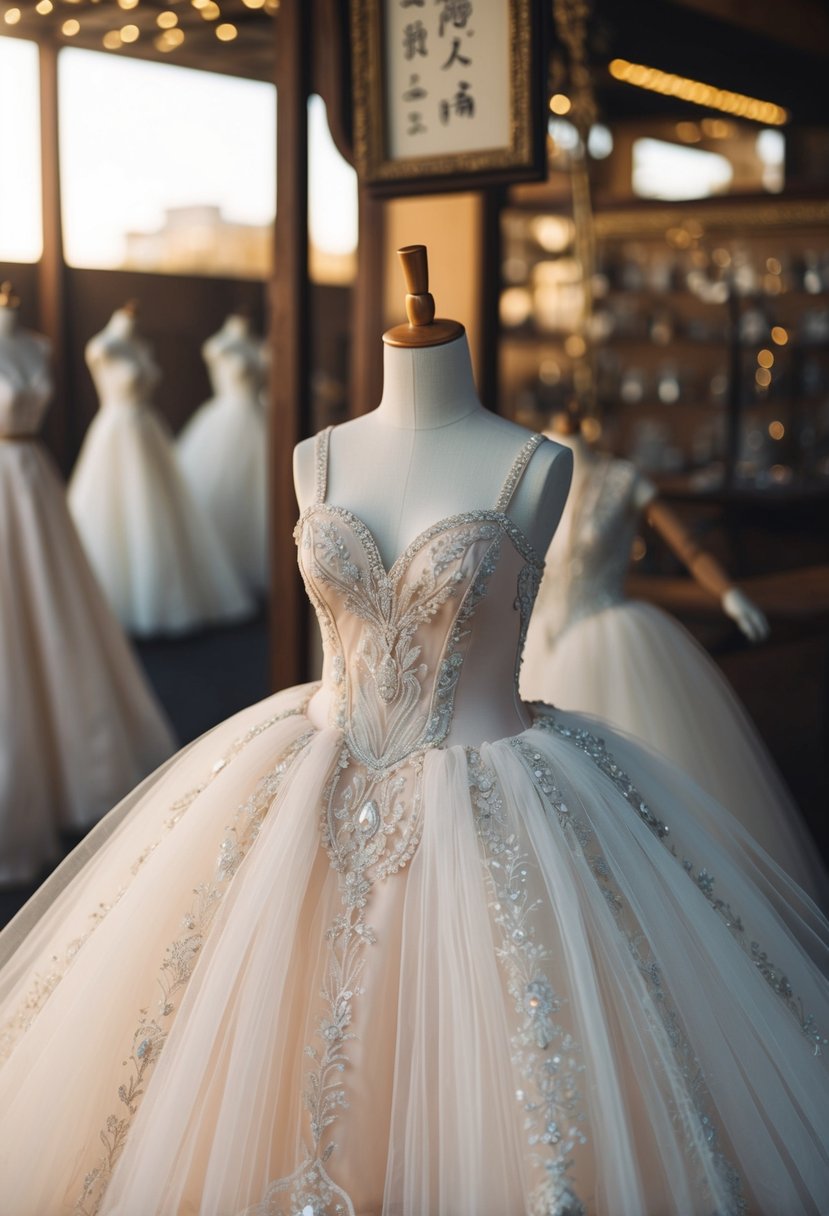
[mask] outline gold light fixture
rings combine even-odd
[[[61,27],[62,34],[66,37],[74,37],[80,32],[80,22],[73,18],[64,21]]]
[[[766,125],[779,126],[785,124],[789,117],[788,111],[776,104],[663,71],[659,69],[617,58],[608,65],[608,70],[613,78],[627,84],[692,103],[708,109],[713,109]]]
[[[217,39],[224,42],[229,42],[235,40],[238,35],[237,27],[231,23],[222,23],[216,27],[215,32]]]

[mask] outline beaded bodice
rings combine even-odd
[[[86,349],[86,360],[102,406],[140,405],[149,403],[161,377],[160,370],[147,343],[135,337],[115,337],[104,334],[90,340]]]
[[[48,366],[48,346],[45,340],[34,334],[23,332],[8,338],[0,338],[0,437],[15,438],[31,436],[39,432],[52,390]]]
[[[624,584],[640,511],[635,498],[639,474],[630,462],[602,455],[582,461],[576,473],[570,495],[558,530],[549,548],[536,611],[551,642],[574,622],[621,602],[624,597]]]
[[[322,630],[326,654],[325,681],[331,696],[331,722],[344,730],[352,756],[373,771],[388,769],[414,752],[442,744],[448,738],[458,711],[471,718],[484,700],[509,701],[513,714],[518,658],[543,564],[506,513],[512,494],[541,436],[532,436],[519,453],[495,506],[441,519],[418,536],[387,570],[369,528],[351,511],[326,503],[328,430],[318,437],[317,499],[301,516],[296,532],[301,570]]]

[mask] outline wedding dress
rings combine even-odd
[[[149,402],[160,375],[148,346],[128,331],[107,332],[111,325],[87,345],[87,359],[99,390],[101,405],[88,430],[69,485],[68,502],[91,564],[123,628],[135,635],[176,633],[243,618],[255,609],[252,601],[242,585],[210,521],[193,500],[176,462],[172,438],[165,422]]]
[[[37,436],[51,394],[47,343],[37,335],[19,329],[11,336],[0,335],[0,883],[27,883],[60,854],[58,831],[85,831],[143,777],[171,754],[174,744],[172,733],[93,577],[68,513],[63,483]]]
[[[262,342],[253,338],[243,318],[229,317],[222,329],[204,344],[204,355],[214,388],[214,397],[198,409],[177,438],[177,453],[180,466],[194,499],[212,520],[242,581],[257,595],[266,594],[268,578],[267,489],[267,420],[262,398],[266,365]]]
[[[278,1216],[519,1216],[524,1213],[615,1216],[818,1213],[829,1206],[829,1088],[826,1083],[827,986],[813,960],[823,960],[825,921],[734,820],[679,771],[587,718],[540,707],[531,722],[516,695],[516,661],[543,563],[509,516],[511,496],[541,437],[524,444],[496,501],[435,522],[387,568],[368,527],[349,510],[326,501],[329,431],[317,440],[317,494],[295,528],[300,566],[325,636],[324,682],[287,690],[215,727],[124,802],[0,938],[5,963],[0,972],[0,1193],[13,1216]]]
[[[573,710],[599,715],[650,745],[690,775],[737,817],[768,853],[815,898],[827,899],[826,879],[798,811],[760,737],[730,685],[706,652],[681,625],[658,607],[625,598],[624,587],[633,542],[647,498],[647,484],[631,463],[605,455],[579,460],[564,515],[548,551],[545,572],[528,631],[521,681],[522,695],[529,700],[549,700]]]

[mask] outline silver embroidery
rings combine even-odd
[[[511,1038],[513,1067],[521,1080],[515,1096],[524,1115],[524,1127],[531,1152],[529,1160],[537,1167],[542,1178],[531,1192],[529,1216],[585,1216],[586,1209],[573,1190],[568,1177],[573,1165],[572,1152],[587,1140],[580,1126],[584,1119],[578,1089],[578,1074],[583,1071],[579,1047],[556,1017],[565,1002],[555,992],[543,968],[550,954],[536,938],[533,920],[542,904],[530,899],[527,882],[530,863],[508,823],[494,772],[483,763],[478,752],[467,748],[468,779],[483,856],[493,895],[493,919],[501,937],[497,951],[519,1022]]]
[[[258,836],[261,825],[276,796],[285,774],[316,733],[309,729],[293,743],[275,766],[259,783],[253,794],[237,811],[221,843],[214,873],[210,879],[195,888],[195,900],[182,919],[182,933],[167,947],[158,975],[159,996],[155,1013],[143,1008],[140,1012],[128,1059],[123,1062],[127,1073],[118,1088],[118,1098],[124,1109],[109,1115],[99,1137],[104,1149],[102,1157],[85,1176],[82,1191],[73,1210],[74,1216],[96,1216],[116,1163],[123,1150],[132,1122],[144,1093],[149,1074],[160,1056],[169,1031],[169,1020],[177,1008],[177,998],[188,983],[216,912],[236,871]]]
[[[510,503],[516,487],[537,447],[544,442],[544,437],[539,434],[533,434],[527,440],[519,452],[506,478],[496,503],[496,511],[505,512]]]
[[[645,935],[631,930],[624,922],[625,904],[608,863],[598,846],[591,828],[568,808],[559,789],[550,763],[523,735],[510,741],[524,762],[547,807],[551,806],[567,838],[575,842],[589,866],[627,944],[638,970],[652,997],[651,1002],[643,1002],[643,1012],[654,1028],[660,1027],[665,1035],[696,1118],[696,1124],[689,1123],[687,1113],[673,1101],[672,1114],[677,1125],[684,1128],[691,1157],[698,1162],[700,1185],[710,1192],[711,1201],[717,1204],[716,1216],[743,1216],[745,1204],[740,1176],[718,1146],[718,1131],[709,1111],[710,1097],[699,1062],[662,985],[661,972]],[[603,758],[614,770],[626,797],[633,791],[632,784],[604,752]],[[659,836],[659,821],[651,816],[650,828]],[[603,743],[592,736],[599,754],[603,754]],[[574,737],[569,728],[567,737]]]
[[[733,910],[728,902],[717,895],[715,878],[706,868],[698,869],[690,859],[682,858],[682,867],[772,988],[797,1019],[803,1033],[813,1046],[814,1055],[820,1055],[829,1042],[828,1038],[816,1027],[814,1015],[805,1012],[801,999],[795,996],[787,979],[778,966],[769,959],[758,942],[747,940],[742,917]],[[650,811],[642,796],[608,751],[603,739],[582,728],[571,728],[558,722],[551,712],[538,715],[534,725],[569,739],[590,757],[601,771],[605,772],[655,836],[667,844],[669,827]],[[676,848],[671,843],[670,852],[677,857]]]

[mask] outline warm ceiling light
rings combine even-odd
[[[789,339],[788,332],[784,327],[778,326],[774,326],[771,330],[771,337],[773,342],[777,345],[783,346],[787,344]]]
[[[215,28],[216,37],[221,41],[227,42],[232,41],[238,36],[238,31],[236,26],[231,23],[223,23]]]
[[[103,36],[102,41],[104,48],[110,50],[119,49],[122,45],[121,35],[119,31],[115,30],[111,30],[106,32]]]
[[[772,376],[770,370],[763,368],[758,368],[755,372],[755,381],[759,388],[768,388],[771,383]]]
[[[208,0],[208,2],[199,6],[199,12],[201,17],[207,21],[212,21],[218,19],[221,15],[221,11],[218,4],[212,0]]]
[[[242,0],[245,6],[250,9],[262,9],[265,5],[265,0]]]
[[[757,362],[759,366],[768,369],[772,367],[774,363],[774,355],[769,349],[761,349],[757,355]]]
[[[136,42],[140,36],[140,32],[139,27],[133,24],[128,24],[121,28],[120,32],[120,36],[123,43],[128,44]]]
[[[771,438],[775,440],[781,440],[785,435],[785,426],[780,420],[773,420],[768,427],[768,432]]]
[[[131,10],[137,7],[139,0],[118,0],[119,7],[123,10]]]
[[[80,24],[78,20],[74,19],[65,20],[60,28],[64,36],[69,37],[74,37],[80,30]]]
[[[612,77],[625,83],[699,105],[705,108],[718,110],[767,125],[783,125],[789,118],[788,112],[781,106],[683,77],[622,59],[615,59],[607,66]]]
[[[198,10],[203,9],[211,0],[191,0],[192,7]]]
[[[163,53],[168,53],[178,48],[185,41],[185,36],[182,30],[178,28],[175,28],[165,31],[157,36],[154,40],[154,45],[156,49]]]
[[[42,15],[47,15],[52,12],[54,6],[53,5],[52,0],[39,0],[35,7],[36,8],[36,12]]]
[[[21,19],[21,10],[15,7],[7,10],[4,15],[4,20],[7,25],[15,25],[19,23]]]
[[[178,16],[170,10],[160,12],[156,19],[158,25],[161,29],[170,30],[178,24]]]
[[[550,98],[549,107],[554,114],[561,115],[567,114],[571,108],[571,101],[565,94],[557,93]]]

